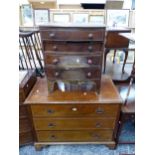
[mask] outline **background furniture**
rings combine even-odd
[[[26,71],[20,71],[19,74],[20,81],[19,86],[19,143],[20,145],[27,144],[33,142],[32,125],[30,121],[28,112],[27,105],[24,105],[23,103],[31,90],[37,80],[36,77],[35,72],[33,70],[30,70]]]
[[[63,25],[54,24],[50,25],[44,25],[39,27],[41,35],[44,56],[45,66],[45,71],[47,78],[49,93],[53,92],[56,89],[60,89],[63,91],[90,91],[95,90],[98,94],[100,90],[101,75],[102,69],[102,59],[104,50],[104,46],[105,26],[101,24],[95,25],[97,24],[69,24]]]
[[[111,51],[109,50],[114,50],[114,56],[113,63],[115,58],[116,52],[118,50],[120,50],[124,52],[125,56],[124,62],[126,62],[126,61],[128,54],[127,49],[129,45],[129,40],[126,38],[119,35],[119,33],[131,32],[131,30],[126,28],[114,27],[107,27],[106,30],[107,35],[106,36],[105,46],[104,61],[104,72],[105,74],[106,66],[106,60],[107,54]]]
[[[35,133],[35,145],[36,149],[40,149],[43,145],[60,144],[105,144],[111,148],[115,148],[116,144],[116,137],[118,126],[118,122],[120,113],[121,103],[122,101],[119,95],[117,90],[112,81],[107,75],[102,77],[101,91],[99,95],[92,91],[92,92],[82,93],[84,92],[62,92],[58,90],[49,95],[46,83],[47,83],[47,79],[45,78],[38,80],[31,93],[26,100],[25,103],[30,106]]]

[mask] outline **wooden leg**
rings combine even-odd
[[[104,71],[103,71],[105,74],[106,64],[106,57],[110,50],[105,50],[104,57]]]
[[[34,144],[34,146],[36,151],[41,151],[41,150],[43,147],[43,145],[39,144]]]
[[[106,145],[108,148],[114,150],[112,149],[116,149],[116,143],[112,143],[114,144],[106,144]]]
[[[115,62],[116,50],[115,48],[114,51],[113,64]]]
[[[124,75],[124,69],[128,55],[128,50],[123,50],[125,54],[125,58],[123,63],[122,72]]]

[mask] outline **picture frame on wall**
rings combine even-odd
[[[89,18],[89,22],[92,23],[103,23],[101,24],[105,23],[104,16],[102,15],[90,15]]]
[[[87,13],[74,13],[73,16],[73,23],[88,23],[89,14]]]
[[[129,25],[129,10],[127,9],[125,10],[107,10],[107,26],[112,27],[110,26],[114,27],[118,26],[123,27],[128,27]]]
[[[70,14],[68,13],[53,13],[53,22],[56,23],[66,23],[70,22]]]
[[[50,21],[49,14],[49,10],[47,9],[35,9],[34,12],[34,19],[35,25],[46,24]]]

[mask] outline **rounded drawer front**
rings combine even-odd
[[[44,42],[44,51],[60,52],[79,52],[77,53],[86,52],[91,53],[98,52],[102,52],[103,50],[103,42],[76,42],[77,43],[69,42],[50,42],[46,41],[48,42]]]
[[[78,56],[70,55],[60,55],[62,56],[52,54],[50,53],[44,53],[44,56],[45,64],[50,65],[51,63],[51,65],[63,68],[67,67],[66,68],[72,67],[73,68],[82,67],[80,68],[84,67],[101,66],[102,60],[102,59],[101,55],[90,56],[76,55]],[[68,61],[69,60],[71,61]]]
[[[101,69],[98,67],[84,68],[80,68],[72,69],[74,68],[68,69],[63,69],[57,68],[50,66],[46,66],[45,68],[45,72],[47,76],[48,79],[56,79],[75,81],[80,81],[90,79],[100,79],[101,77]]]
[[[60,129],[67,130],[80,130],[97,129],[114,129],[115,122],[115,118],[53,118],[55,119],[49,118],[34,118],[33,120],[34,122],[35,130],[62,130]]]
[[[104,39],[105,33],[104,29],[96,28],[98,29],[77,29],[73,28],[69,29],[57,29],[59,28],[55,29],[53,28],[50,30],[45,31],[41,30],[40,33],[41,31],[41,36],[42,40],[60,41],[103,41]]]
[[[37,138],[39,142],[86,142],[105,141],[110,141],[112,140],[112,136],[113,132],[112,130],[101,130],[103,131],[95,130],[91,130],[87,131],[37,131]]]
[[[98,117],[102,116],[109,117],[116,117],[116,116],[119,111],[119,104],[111,104],[113,105],[106,104],[108,105],[97,104],[93,105],[89,104],[66,104],[68,105],[61,104],[58,104],[54,105],[31,105],[32,113],[34,117],[54,117],[56,116],[61,117],[61,116],[65,117],[71,116],[69,117],[80,116],[91,116]]]

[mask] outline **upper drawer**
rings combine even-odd
[[[31,105],[31,107],[32,113],[34,117],[60,117],[62,116],[67,117],[82,116],[84,117],[89,116],[93,116],[100,117],[98,116],[112,117],[116,117],[116,116],[119,111],[119,104],[111,104],[113,105],[106,104],[102,105],[104,104],[62,104],[48,105],[50,104],[45,105],[41,104],[43,105]]]
[[[59,41],[103,41],[104,39],[105,33],[104,29],[96,28],[98,29],[86,29],[78,28],[80,29],[72,28],[67,29],[57,28],[51,28],[53,29],[45,30],[41,30],[41,36],[42,40],[46,40]]]
[[[95,65],[101,65],[102,61],[102,56],[100,54],[96,55],[98,54],[86,56],[87,55],[56,55],[49,53],[44,53],[44,56],[45,64],[49,64],[62,68],[66,67],[67,68],[71,66],[74,67],[91,67]]]
[[[102,52],[103,50],[103,42],[58,42],[54,41],[52,42],[48,41],[44,41],[43,47],[44,51],[62,52],[91,52],[89,53],[94,52]]]

